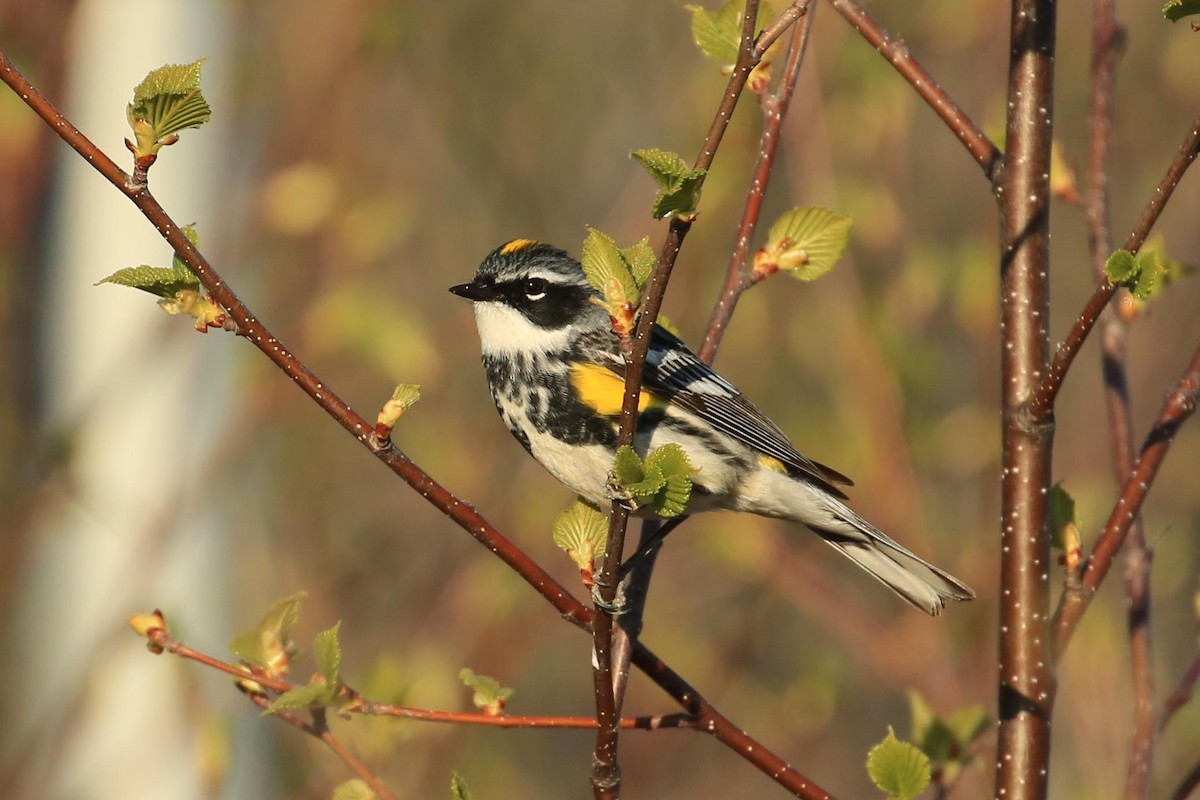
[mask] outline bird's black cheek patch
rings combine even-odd
[[[563,328],[575,321],[585,310],[589,302],[587,291],[581,287],[571,286],[552,286],[547,288],[545,296],[538,300],[529,300],[522,292],[513,297],[513,305],[524,313],[531,322],[541,328],[551,330]]]

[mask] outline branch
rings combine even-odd
[[[1195,412],[1200,390],[1200,348],[1198,346],[1187,369],[1173,391],[1167,394],[1160,413],[1145,440],[1133,469],[1124,483],[1122,491],[1104,528],[1083,567],[1078,590],[1065,592],[1056,611],[1055,662],[1061,658],[1080,619],[1089,606],[1096,590],[1107,574],[1155,479],[1172,441],[1182,424]]]
[[[1161,713],[1158,726],[1160,732],[1164,731],[1174,715],[1192,699],[1196,684],[1200,679],[1200,649],[1198,649],[1176,686],[1168,696],[1163,700]]]
[[[1056,10],[1054,0],[1014,0],[1011,19],[1012,45],[1008,84],[1007,152],[995,185],[1000,211],[1001,375],[1003,428],[999,650],[999,720],[996,795],[1021,800],[1046,797],[1054,684],[1048,648],[1050,547],[1047,504],[1050,486],[1053,424],[1029,426],[1020,411],[1035,391],[1048,363],[1050,162],[1052,135]]]
[[[754,284],[754,280],[745,268],[751,242],[761,213],[762,203],[774,166],[781,128],[788,111],[802,65],[814,14],[815,6],[800,21],[794,29],[780,86],[775,95],[763,96],[762,105],[765,119],[759,146],[759,150],[741,220],[737,230],[722,292],[712,312],[698,356],[705,363],[711,364],[741,295]]]
[[[211,296],[233,317],[239,335],[247,339],[293,380],[298,387],[417,492],[504,561],[565,616],[585,625],[591,623],[585,607],[573,598],[569,591],[503,535],[470,505],[458,499],[413,462],[389,441],[373,435],[374,424],[348,406],[267,329],[188,239],[147,188],[128,187],[129,176],[55,108],[16,69],[5,51],[0,47],[0,79],[10,86],[41,118],[104,177],[131,200],[193,272]]]
[[[853,0],[830,0],[831,4],[867,42],[879,52],[946,124],[966,148],[990,182],[994,184],[998,176],[1003,157],[1002,153],[912,55],[902,40],[894,38]]]
[[[245,336],[322,408],[412,488],[511,567],[568,621],[579,628],[591,632],[593,614],[560,584],[494,528],[480,513],[447,491],[388,441],[381,440],[372,433],[373,424],[355,412],[300,362],[259,322],[145,188],[128,189],[128,176],[68,120],[16,69],[4,49],[0,46],[0,77],[41,119],[137,207],[191,269],[216,302],[226,309],[237,323],[239,334]],[[818,800],[829,796],[710,706],[693,687],[671,671],[644,644],[636,643],[633,661],[682,706],[702,705],[707,715],[704,728],[765,774],[800,797]]]
[[[1029,404],[1027,414],[1033,424],[1047,419],[1052,412],[1054,403],[1063,381],[1078,352],[1118,288],[1105,278],[1098,285],[1064,340],[1057,348],[1051,364]],[[1165,206],[1187,170],[1200,152],[1200,115],[1193,122],[1178,151],[1122,248],[1135,255],[1145,241]]]
[[[616,598],[629,509],[620,499],[613,499],[608,538],[598,581],[600,600],[596,606],[593,634],[593,684],[597,711],[598,731],[593,757],[592,785],[596,799],[619,797],[621,778],[617,760],[619,704],[613,681],[612,641],[613,621],[605,606],[612,607]],[[638,322],[632,339],[622,337],[621,348],[625,366],[625,381],[617,446],[631,446],[634,441],[645,359],[666,288],[683,240],[690,229],[691,221],[672,216],[665,241],[641,303]],[[710,166],[751,72],[761,58],[761,53],[756,54],[755,30],[759,4],[758,0],[747,0],[743,17],[739,52],[724,95],[695,165],[706,170]]]
[[[1092,57],[1090,80],[1090,139],[1085,207],[1091,263],[1098,284],[1106,283],[1105,264],[1113,249],[1110,221],[1109,154],[1112,134],[1116,68],[1125,46],[1125,29],[1116,21],[1114,0],[1093,0]],[[1126,800],[1142,800],[1147,794],[1155,741],[1155,706],[1150,621],[1150,568],[1152,556],[1145,540],[1141,517],[1135,520],[1127,547],[1126,590],[1129,601],[1127,613],[1134,709],[1125,791]],[[1121,484],[1133,469],[1133,424],[1127,372],[1126,321],[1110,307],[1101,316],[1102,368],[1115,480]]]

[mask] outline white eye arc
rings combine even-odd
[[[548,284],[544,278],[533,277],[526,280],[523,285],[522,289],[527,299],[531,301],[538,301],[545,297]]]

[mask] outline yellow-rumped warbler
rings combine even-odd
[[[534,240],[516,238],[486,256],[472,281],[449,290],[472,301],[488,383],[495,405],[508,428],[529,453],[572,491],[603,509],[611,500],[608,478],[614,464],[625,369],[607,312],[595,302],[600,294],[588,284],[579,263],[562,250]],[[678,338],[656,325],[645,365],[635,446],[640,455],[667,443],[679,444],[697,470],[687,512],[729,509],[800,522],[918,608],[936,615],[948,600],[972,600],[974,592],[959,580],[914,555],[845,506],[839,485],[851,485],[849,478],[800,454],[776,425],[745,398],[737,388],[698,359]]]

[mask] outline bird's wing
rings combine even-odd
[[[846,497],[835,485],[852,485],[852,481],[837,471],[811,460],[799,453],[777,425],[747,400],[736,387],[697,358],[682,341],[656,324],[644,371],[643,384],[651,392],[669,398],[673,403],[710,424],[718,431],[737,440],[782,463],[789,472],[798,473],[838,497]],[[623,376],[623,363],[610,361],[610,368]]]

